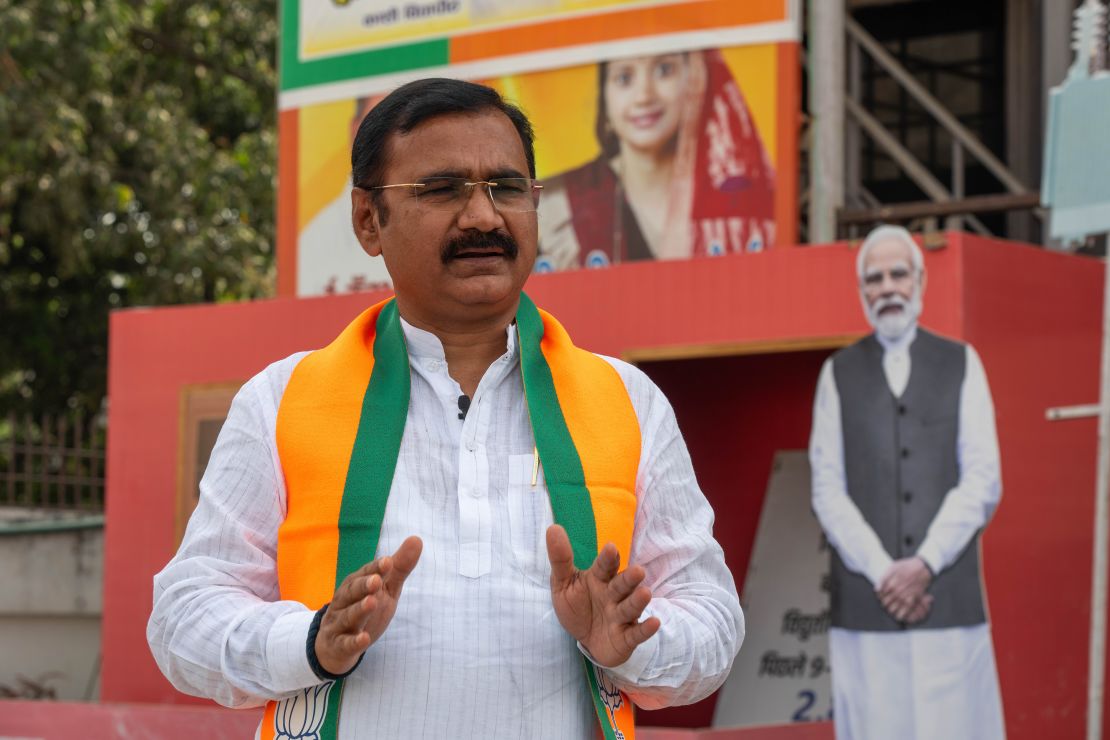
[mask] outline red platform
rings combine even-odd
[[[128,704],[95,704],[13,701],[0,701],[0,737],[16,740],[72,740],[79,737],[100,740],[192,740],[200,736],[206,740],[245,740],[253,736],[261,715],[261,710],[236,711],[209,707]],[[832,726],[826,722],[797,726],[751,728],[742,730],[696,730],[649,728],[637,730],[637,740],[833,740]]]
[[[1008,733],[1011,740],[1080,736],[1085,725],[1096,420],[1047,422],[1046,407],[1096,402],[1102,302],[1102,264],[1023,245],[950,233],[946,247],[925,254],[929,276],[923,325],[977,346],[995,397],[1003,464],[1004,495],[998,514],[983,538],[984,563]],[[629,264],[610,269],[534,276],[526,289],[538,303],[560,318],[580,346],[637,361],[672,399],[702,486],[717,512],[717,534],[741,589],[774,450],[806,447],[813,391],[821,361],[834,349],[867,332],[854,286],[854,250],[833,245],[682,262]],[[112,316],[102,693],[104,702],[194,703],[171,688],[153,664],[144,639],[153,575],[172,556],[182,387],[244,380],[280,356],[326,344],[353,316],[383,294],[359,294],[325,298],[118,312]],[[695,706],[640,715],[643,723],[703,728],[711,723],[712,698]],[[793,737],[830,737],[827,725],[805,725],[781,730]]]

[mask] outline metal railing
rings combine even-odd
[[[13,414],[0,422],[0,506],[95,511],[103,511],[104,504],[105,432],[100,420],[66,416],[18,417]]]
[[[919,217],[947,217],[946,228],[958,230],[965,219],[972,230],[984,235],[991,233],[974,214],[976,209],[989,202],[980,198],[967,198],[964,189],[965,172],[969,158],[977,162],[997,179],[1007,192],[991,199],[987,211],[1032,209],[1039,217],[1042,213],[1032,192],[1002,162],[884,47],[856,21],[849,17],[844,19],[850,70],[845,100],[845,110],[850,120],[891,158],[907,176],[930,200],[913,204],[909,210]],[[951,163],[952,181],[946,186],[869,112],[860,103],[858,78],[864,52],[880,67],[952,137]],[[878,210],[872,209],[840,209],[838,220],[841,226],[863,222],[865,215]],[[848,131],[849,146],[859,146],[858,136]],[[859,172],[851,174],[858,187]],[[932,210],[927,206],[930,202],[938,205]]]

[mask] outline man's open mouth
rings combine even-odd
[[[488,258],[507,257],[505,250],[498,248],[477,249],[473,248],[467,248],[454,255],[452,259],[484,259]]]

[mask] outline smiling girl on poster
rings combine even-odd
[[[555,270],[581,266],[598,267],[626,261],[678,258],[760,250],[774,240],[774,174],[742,94],[719,51],[709,50],[619,60],[599,63],[596,135],[602,153],[594,160],[548,181],[540,205],[541,256],[536,270]]]

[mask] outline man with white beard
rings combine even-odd
[[[817,389],[809,454],[812,471],[812,505],[831,546],[831,627],[829,635],[836,737],[840,740],[995,740],[1006,736],[981,573],[979,535],[1000,501],[1001,487],[993,405],[983,367],[973,347],[934,335],[917,325],[926,281],[922,253],[905,229],[884,225],[871,233],[858,251],[857,268],[862,308],[876,332],[834,354],[822,367]]]

